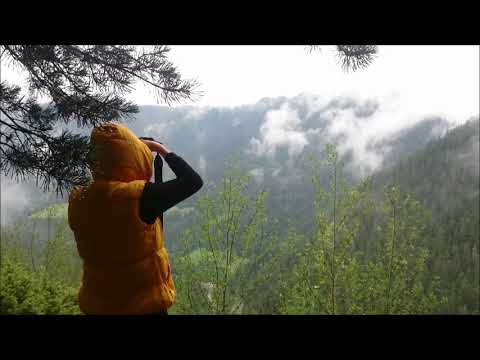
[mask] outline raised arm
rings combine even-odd
[[[158,184],[149,182],[145,186],[140,202],[140,216],[144,222],[153,223],[160,214],[186,199],[198,191],[203,185],[203,181],[199,174],[183,159],[179,156],[172,152],[162,144],[153,141],[143,140],[151,150],[160,153],[163,157],[176,176],[176,178],[166,182]]]

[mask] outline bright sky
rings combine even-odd
[[[354,73],[344,73],[337,62],[333,46],[323,46],[321,52],[309,53],[305,46],[173,46],[170,55],[171,59],[185,77],[199,79],[204,96],[194,105],[225,106],[233,106],[256,102],[264,97],[286,96],[291,97],[305,92],[327,97],[342,95],[353,95],[361,98],[396,99],[405,112],[414,114],[423,113],[444,114],[459,122],[479,113],[479,46],[415,46],[380,46],[377,59],[365,70],[360,70]],[[132,96],[139,104],[156,104],[156,99],[141,85]]]
[[[342,95],[351,95],[362,99],[377,98],[380,102],[394,99],[397,109],[405,114],[420,115],[433,114],[444,115],[453,121],[463,122],[466,118],[479,113],[479,46],[380,46],[377,59],[365,70],[360,70],[354,73],[344,73],[337,63],[333,46],[323,46],[321,52],[309,53],[305,46],[172,46],[170,57],[185,78],[197,78],[201,85],[202,97],[194,103],[186,102],[182,104],[205,106],[234,106],[256,102],[265,97],[285,96],[290,97],[303,93],[309,93],[329,98]],[[141,105],[157,103],[151,89],[140,84],[129,98]],[[2,73],[3,80],[14,80],[18,83],[19,75],[4,66]]]
[[[328,101],[336,96],[350,95],[362,100],[369,99],[378,100],[381,110],[369,123],[367,128],[355,126],[355,122],[347,118],[337,120],[335,124],[350,135],[347,143],[354,147],[361,156],[370,138],[421,119],[424,115],[444,115],[448,120],[460,123],[479,113],[479,46],[380,46],[377,59],[367,69],[345,74],[337,63],[333,47],[329,46],[323,47],[321,52],[309,53],[305,46],[172,46],[170,57],[185,78],[197,78],[205,95],[196,102],[183,104],[203,106],[233,106],[255,103],[265,97],[287,96],[292,97],[304,93],[318,95]],[[156,104],[156,100],[151,90],[139,84],[136,91],[128,97],[140,105]],[[25,76],[10,67],[1,66],[1,80],[18,84],[25,88]],[[18,188],[7,190],[2,187],[2,209],[6,203],[3,190],[17,194],[12,200],[27,206],[28,200],[25,196],[18,198]],[[281,126],[282,122],[270,120],[270,126]],[[7,208],[13,208],[14,204],[7,203]],[[270,133],[266,140],[273,140]],[[366,158],[370,162],[376,159]]]

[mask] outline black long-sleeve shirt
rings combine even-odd
[[[199,174],[183,159],[171,151],[163,158],[167,163],[176,176],[176,178],[163,183],[157,183],[147,182],[143,191],[140,201],[140,218],[146,223],[153,224],[160,215],[167,210],[196,193],[203,185],[203,181]]]

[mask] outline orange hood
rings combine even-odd
[[[149,148],[130,130],[125,126],[120,124],[109,122],[94,128],[91,134],[90,140],[92,147],[89,157],[90,170],[94,181],[111,181],[130,182],[136,180],[142,180],[149,181],[152,176],[152,167],[153,155]]]

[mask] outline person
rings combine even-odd
[[[124,125],[108,122],[93,129],[90,140],[93,151],[89,153],[88,162],[92,177],[90,185],[73,187],[69,195],[68,214],[68,223],[74,234],[78,252],[83,262],[83,274],[78,296],[79,305],[82,312],[89,315],[106,314],[167,314],[167,309],[175,303],[176,291],[172,276],[169,257],[164,244],[163,231],[159,216],[164,212],[199,191],[203,184],[202,178],[185,160],[158,142],[140,139]],[[160,154],[177,177],[163,183],[151,183],[153,152]]]

